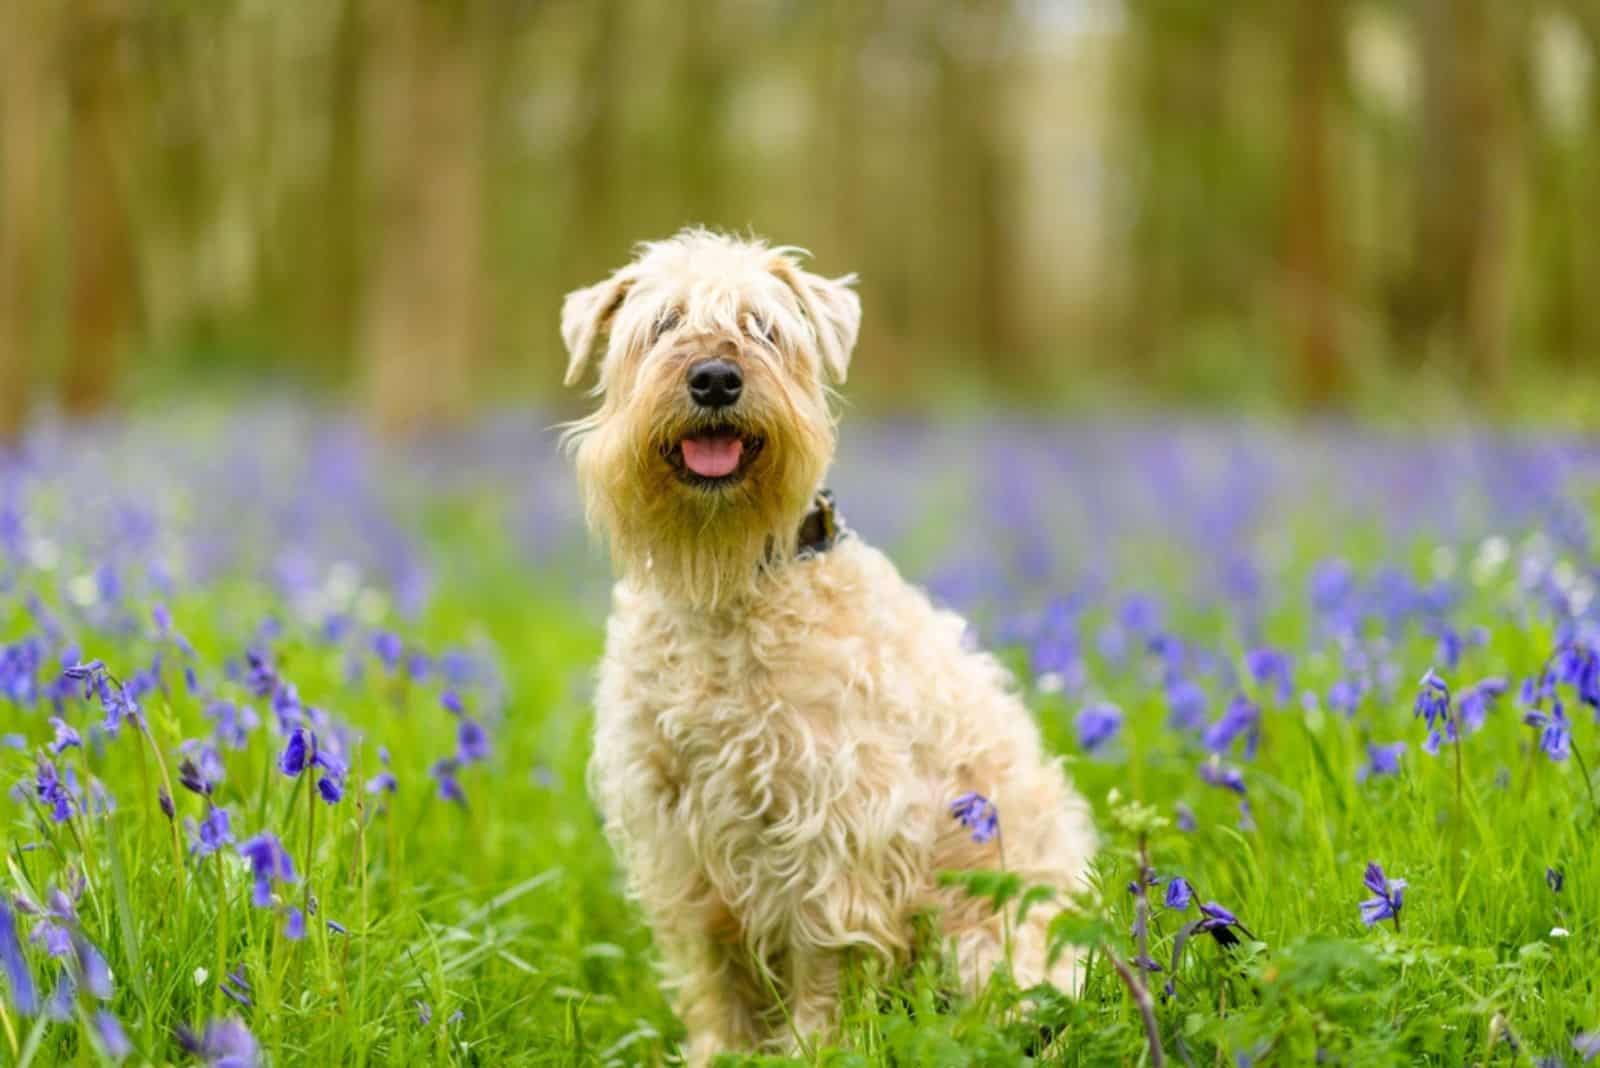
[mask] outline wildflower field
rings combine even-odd
[[[996,871],[965,877],[972,893],[1060,913],[1053,930],[1088,953],[1081,997],[996,983],[976,998],[951,993],[935,955],[896,975],[864,961],[854,972],[841,1044],[781,1064],[1579,1064],[1600,1052],[1600,887],[1594,771],[1600,758],[1600,578],[1591,528],[1600,489],[1600,445],[1581,439],[1190,425],[936,425],[849,422],[831,485],[852,528],[883,547],[1009,661],[1046,736],[1095,808],[1105,839],[1092,898],[1066,902]],[[583,532],[570,475],[538,417],[520,413],[411,451],[380,445],[335,414],[265,407],[239,413],[187,411],[94,430],[41,429],[0,470],[0,743],[7,788],[0,921],[0,1064],[673,1064],[680,1034],[585,790],[591,674],[600,649],[609,570]],[[951,812],[1000,846],[1008,814],[967,796]]]

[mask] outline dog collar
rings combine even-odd
[[[830,550],[842,539],[849,536],[850,532],[836,506],[833,493],[823,488],[815,495],[811,509],[806,515],[799,526],[796,555],[797,559],[805,559]]]

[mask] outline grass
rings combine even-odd
[[[75,930],[111,967],[111,999],[139,1063],[184,1060],[178,1029],[236,1016],[270,1064],[672,1064],[682,1032],[659,985],[648,933],[627,901],[585,790],[591,670],[602,646],[603,581],[569,521],[524,521],[521,504],[568,492],[556,461],[465,450],[424,464],[363,459],[342,476],[327,452],[274,423],[221,434],[295,473],[287,478],[156,433],[86,443],[0,480],[0,559],[1,731],[10,733],[5,891],[35,907],[81,878]],[[1578,759],[1549,760],[1515,693],[1563,637],[1588,637],[1593,559],[1511,511],[1461,530],[1382,532],[1309,495],[1279,505],[1248,539],[1265,588],[1249,598],[1201,595],[1209,556],[1146,537],[1102,589],[1058,569],[1026,595],[998,583],[965,604],[1019,674],[1044,736],[1094,805],[1106,837],[1093,898],[1061,913],[1058,934],[1091,954],[1082,996],[1014,989],[1003,977],[976,999],[948,998],[936,961],[893,975],[868,960],[853,965],[839,1042],[765,1064],[958,1065],[1153,1063],[1146,1026],[1112,960],[1129,960],[1142,846],[1157,877],[1181,875],[1249,929],[1235,946],[1192,932],[1174,969],[1174,942],[1198,912],[1169,910],[1151,890],[1152,1013],[1167,1063],[1526,1064],[1546,1055],[1578,1061],[1573,1039],[1600,1027],[1600,853],[1592,846],[1597,811]],[[45,1001],[63,970],[81,980],[58,1014],[24,1014],[14,983],[0,1000],[0,1064],[99,1064],[114,1059],[86,1022],[100,1007],[79,954],[58,962],[28,936],[49,919],[17,910],[27,969]],[[276,766],[284,741],[267,698],[251,695],[241,670],[245,648],[263,649],[304,706],[288,718],[311,725],[349,764],[342,799],[330,805]],[[1201,683],[1213,722],[1236,691],[1261,707],[1259,752],[1235,742],[1219,760],[1242,771],[1247,800],[1198,776],[1210,756],[1199,732],[1171,728],[1165,682],[1172,671]],[[1417,678],[1432,664],[1456,691],[1496,675],[1512,683],[1478,731],[1428,757],[1412,706]],[[99,702],[62,692],[60,714],[85,741],[52,757],[51,696],[63,660],[98,658],[141,694],[142,724],[106,734]],[[200,857],[186,828],[223,805],[238,841],[267,830],[281,838],[299,876],[263,908],[252,904],[253,877],[234,847]],[[962,555],[948,503],[984,489],[957,482],[913,498],[934,501],[899,538],[915,571],[935,581]],[[454,769],[465,803],[443,799],[431,767],[458,752],[461,720],[440,703],[449,688],[490,732],[489,758]],[[1362,925],[1363,869],[1372,860],[1408,884],[1399,925]],[[223,771],[210,799],[176,785],[187,739],[214,743]],[[1078,745],[1074,718],[1091,699],[1112,701],[1125,713],[1121,731],[1091,754]],[[1346,608],[1314,607],[1307,592],[1323,560],[1337,554],[1353,567]],[[34,789],[41,758],[76,777],[71,819],[57,823]],[[215,702],[251,705],[262,721],[236,749],[215,741]],[[1245,656],[1259,646],[1291,654],[1291,692],[1249,678]],[[1594,769],[1600,738],[1592,712],[1563,686],[1577,751]],[[1407,742],[1399,774],[1357,779],[1370,743]],[[995,553],[1010,559],[1009,518],[965,516]],[[1351,716],[1328,707],[1330,687],[1355,678],[1368,688]],[[1440,632],[1488,628],[1446,667]],[[1122,596],[1128,589],[1159,597],[1161,623],[1152,624]],[[407,653],[392,669],[374,652],[374,637],[393,632]],[[1149,649],[1155,633],[1187,643],[1177,668]],[[305,939],[287,937],[287,909],[315,907]],[[384,749],[399,790],[369,795]],[[408,603],[406,574],[425,561],[428,593]],[[1055,652],[1071,663],[1064,680],[1034,673]],[[217,980],[235,970],[249,987],[242,1005]],[[193,653],[152,621],[159,601]],[[972,885],[979,894],[1025,890],[991,876]],[[160,784],[171,779],[177,822],[162,814]],[[152,522],[112,520],[132,500]],[[1511,535],[1502,555],[1481,539],[1488,529]],[[1049,596],[1090,590],[1069,612]],[[922,488],[934,477],[915,465],[903,477]],[[1177,828],[1178,804],[1193,810],[1194,830]],[[32,641],[41,661],[19,668]]]

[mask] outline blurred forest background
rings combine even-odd
[[[696,221],[810,247],[825,273],[859,272],[867,314],[851,392],[859,405],[890,410],[963,402],[1074,406],[1123,395],[1148,403],[1301,411],[1407,409],[1443,389],[1494,415],[1527,394],[1583,406],[1600,385],[1600,0],[128,0],[5,0],[0,6],[0,435],[15,432],[31,404],[78,418],[198,383],[333,390],[399,433],[449,424],[489,399],[557,401],[559,297],[622,264],[632,243]]]

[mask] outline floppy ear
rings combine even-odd
[[[603,282],[569,293],[564,300],[561,319],[561,334],[570,357],[564,377],[564,385],[570,387],[582,380],[599,339],[634,281],[634,272],[624,267]]]
[[[817,337],[825,369],[836,383],[845,382],[851,356],[858,336],[862,313],[859,297],[850,287],[857,281],[854,275],[828,279],[804,270],[787,253],[776,256],[772,272],[794,291]]]

